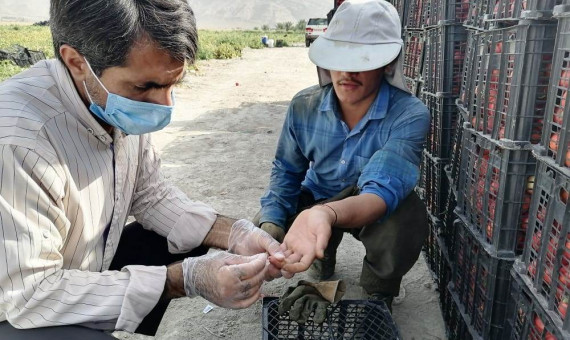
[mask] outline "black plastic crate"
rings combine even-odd
[[[414,79],[419,79],[421,74],[424,56],[424,50],[425,46],[424,33],[423,31],[407,31],[407,29],[404,33],[404,58],[403,67],[404,75],[409,78]]]
[[[335,304],[331,304],[327,309],[327,316],[323,325],[315,325],[312,320],[312,314],[304,325],[290,320],[287,312],[281,317],[278,313],[279,297],[264,297],[263,302],[263,314],[262,338],[266,340],[287,339],[317,339],[321,340],[352,339],[383,340],[400,339],[399,332],[385,303],[377,301],[361,300],[342,300]]]
[[[458,111],[457,107],[451,97],[436,96],[427,92],[423,92],[420,97],[422,101],[427,107],[430,113],[430,129],[427,136],[426,145],[426,149],[432,156],[443,159],[450,159],[453,149],[453,139],[457,125]]]
[[[469,323],[476,333],[484,339],[503,339],[504,322],[506,309],[508,302],[508,292],[510,285],[510,271],[515,259],[505,259],[494,256],[480,241],[478,237],[470,227],[457,219],[456,224],[456,250],[453,280],[453,293],[457,295],[460,311],[469,317]]]
[[[530,339],[560,340],[570,338],[570,334],[561,330],[551,318],[551,314],[544,310],[543,306],[531,288],[526,284],[527,279],[520,275],[515,270],[511,274],[513,279],[510,291],[511,299],[507,313],[507,320],[505,326],[506,330],[505,339],[517,340]]]
[[[488,6],[488,11],[485,15],[485,21],[490,23],[491,26],[506,25],[514,25],[518,20],[526,18],[541,19],[550,19],[552,16],[552,11],[555,5],[559,5],[564,1],[560,0],[489,0],[492,6]]]
[[[418,96],[419,95],[422,84],[422,83],[419,79],[415,78],[417,79],[407,77],[403,77],[405,78],[405,82],[407,86],[410,90],[411,92],[414,96]]]
[[[453,190],[450,190],[445,202],[445,210],[442,221],[442,228],[439,234],[441,239],[444,244],[450,259],[455,259],[455,221],[457,218],[455,211],[457,205],[456,194]]]
[[[566,317],[559,308],[566,299],[566,303],[570,297],[570,206],[567,201],[570,190],[570,178],[561,172],[554,166],[548,164],[539,157],[536,182],[533,189],[533,197],[531,202],[529,222],[529,231],[525,243],[525,249],[522,259],[522,273],[528,276],[538,295],[545,299],[547,308],[555,314],[565,330],[570,332],[570,317]]]
[[[467,115],[468,111],[467,104],[468,104],[474,89],[474,75],[476,71],[474,68],[475,51],[478,45],[478,36],[474,30],[466,30],[467,36],[465,51],[465,59],[463,65],[463,69],[461,72],[461,76],[460,95],[456,102],[459,108]]]
[[[534,180],[536,161],[531,151],[499,143],[469,128],[464,128],[460,171],[458,184],[457,211],[460,216],[474,228],[483,241],[497,251],[497,256],[506,257],[513,257],[522,253],[526,231],[531,196],[531,192],[527,190],[528,183]]]
[[[441,305],[443,317],[446,324],[446,328],[448,337],[448,340],[469,340],[478,339],[474,335],[475,333],[470,325],[470,320],[468,316],[461,312],[460,308],[460,304],[456,296],[453,292],[453,283],[450,283],[446,290],[446,293],[443,300],[441,301],[442,305]]]
[[[422,29],[424,25],[426,18],[429,17],[430,5],[430,0],[410,0],[406,1],[407,5],[407,14],[405,24],[405,28],[409,30],[416,29]]]
[[[485,30],[489,28],[489,24],[485,20],[485,16],[491,6],[490,4],[491,0],[469,0],[469,8],[466,20],[464,22],[464,26],[473,29],[481,30]]]
[[[424,245],[424,250],[425,258],[434,280],[441,291],[441,287],[445,288],[451,279],[451,259],[445,243],[441,236],[441,233],[444,228],[443,222],[435,217],[430,216],[429,221],[429,229],[428,236]]]
[[[423,74],[422,79],[424,83],[423,91],[438,95],[444,95],[457,97],[460,93],[462,78],[463,66],[467,44],[467,31],[462,25],[440,25],[425,31],[426,41]]]
[[[389,0],[389,2],[397,9],[403,28],[405,21],[406,9],[406,5],[407,1],[403,0]]]
[[[461,154],[463,138],[463,127],[465,122],[467,118],[467,113],[462,110],[461,106],[457,105],[458,113],[456,121],[456,125],[454,130],[452,143],[450,164],[445,166],[445,170],[448,174],[448,178],[450,183],[450,187],[455,193],[455,197],[457,197],[458,183],[459,173],[461,165]]]
[[[552,54],[554,49],[556,26],[550,23],[536,23],[536,21],[520,21],[518,25],[512,27],[476,33],[472,64],[469,69],[463,69],[467,78],[463,85],[464,91],[460,97],[464,107],[468,109],[470,121],[477,131],[481,131],[495,139],[507,139],[517,141],[526,141],[535,144],[540,142],[546,107],[548,88],[552,65]]]
[[[548,102],[546,108],[545,126],[542,136],[542,144],[548,157],[555,161],[558,166],[570,168],[570,105],[566,105],[567,95],[570,90],[570,6],[566,5],[562,5],[555,8],[554,14],[559,20],[553,63],[552,74],[548,96]]]
[[[445,200],[448,194],[449,186],[444,171],[445,161],[434,157],[424,150],[420,167],[420,179],[418,186],[423,192],[424,200],[429,213],[438,218],[442,216],[445,208]]]
[[[426,15],[425,22],[425,26],[436,25],[443,23],[451,24],[452,23],[462,24],[467,18],[469,7],[469,0],[430,0],[430,11],[428,15]]]

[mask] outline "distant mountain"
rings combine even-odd
[[[274,27],[276,23],[289,21],[295,24],[301,19],[305,20],[312,17],[325,17],[333,4],[333,0],[188,0],[194,10],[199,28],[214,29],[227,29],[240,28],[245,29],[267,25]],[[48,19],[49,10],[49,0],[0,0],[0,21],[36,21]]]

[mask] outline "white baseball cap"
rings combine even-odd
[[[377,69],[387,65],[398,59],[392,72],[383,74],[387,81],[392,85],[409,93],[403,75],[403,41],[401,35],[401,23],[396,7],[384,0],[350,0],[342,3],[338,8],[325,33],[313,42],[309,50],[309,57],[312,62],[317,65],[320,85],[324,86],[331,83],[330,70],[350,72],[362,72]]]

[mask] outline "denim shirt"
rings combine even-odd
[[[262,212],[260,222],[272,222],[283,227],[288,217],[296,213],[298,197],[302,186],[309,190],[316,200],[332,197],[346,187],[357,184],[362,193],[372,193],[382,198],[387,205],[387,216],[396,209],[399,204],[414,188],[419,178],[419,163],[430,121],[428,109],[419,99],[391,85],[384,81],[376,98],[365,115],[351,131],[342,119],[338,102],[332,84],[325,87],[314,86],[299,92],[290,103],[278,144],[268,190],[261,199]]]

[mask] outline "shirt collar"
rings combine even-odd
[[[109,145],[112,143],[113,139],[97,121],[91,112],[84,103],[76,88],[72,78],[64,64],[58,60],[47,61],[49,70],[52,74],[60,93],[60,98],[66,109],[70,114],[80,121],[88,130],[92,134],[105,144]]]
[[[382,119],[386,117],[391,92],[390,89],[390,85],[384,80],[383,80],[378,94],[368,110],[367,114],[370,120],[378,119]],[[328,92],[327,92],[320,105],[319,110],[323,112],[330,111],[337,113],[339,113],[337,98],[332,85],[331,84]]]

